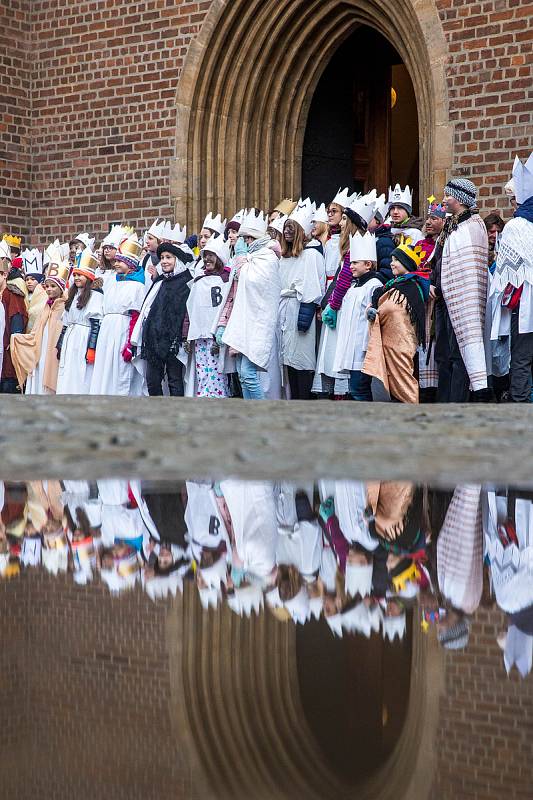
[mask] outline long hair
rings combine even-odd
[[[114,260],[110,260],[105,257],[102,251],[101,258],[100,269],[104,271],[111,270],[115,271],[114,270]]]
[[[321,242],[324,246],[328,239],[328,235],[329,229],[327,223],[321,222],[315,222],[315,229],[314,238]]]
[[[302,227],[298,223],[294,223],[295,229],[295,236],[293,242],[287,242],[284,236],[282,236],[281,249],[282,258],[298,257],[302,252],[308,240]]]
[[[350,246],[350,236],[355,234],[358,230],[363,236],[364,231],[357,226],[353,221],[347,218],[344,228],[341,232],[339,242],[339,247],[341,258],[344,258]]]
[[[282,602],[286,602],[294,598],[298,593],[303,583],[302,576],[296,567],[291,565],[279,564],[276,583]]]
[[[92,290],[91,280],[88,280],[79,295],[77,303],[77,308],[81,310],[87,305],[90,299]],[[74,300],[78,292],[78,288],[73,283],[69,290],[67,300],[65,304],[65,310],[68,311],[71,307]]]

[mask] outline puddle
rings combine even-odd
[[[166,482],[108,479],[95,481],[0,482],[0,590],[2,638],[1,775],[5,796],[136,798],[439,798],[531,797],[531,750],[533,622],[533,491],[517,487],[465,483],[448,490],[408,482],[207,480]]]

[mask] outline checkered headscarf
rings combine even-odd
[[[461,178],[452,178],[446,185],[445,190],[445,194],[454,197],[460,203],[468,208],[476,207],[477,203],[477,190],[475,185],[470,180]]]

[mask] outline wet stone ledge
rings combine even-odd
[[[71,397],[20,397],[3,395],[1,400],[0,449],[0,479],[58,478],[89,479],[100,477],[139,477],[152,480],[229,477],[283,479],[317,478],[408,479],[448,484],[469,481],[499,481],[533,485],[533,406],[507,405],[434,405],[416,406],[323,401],[305,402],[247,402],[236,400],[204,400],[161,398]]]

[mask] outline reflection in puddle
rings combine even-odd
[[[173,737],[190,780],[175,794],[177,761],[167,752],[162,778],[171,797],[353,797],[392,797],[389,784],[401,759],[415,772],[428,757],[426,780],[439,797],[499,797],[498,749],[523,757],[521,720],[533,706],[528,682],[519,682],[531,672],[533,645],[533,491],[467,484],[449,491],[403,482],[320,481],[316,484],[230,480],[155,484],[122,480],[0,483],[0,568],[5,657],[32,686],[35,657],[45,686],[67,684],[72,670],[91,684],[90,700],[105,709],[128,684],[144,713],[134,714],[120,699],[114,722],[102,711],[115,733],[130,725],[157,746],[164,717],[165,737]],[[63,787],[74,787],[67,755],[70,744],[59,736],[56,755],[64,759]],[[77,702],[61,711],[65,731],[84,717]],[[35,713],[42,723],[32,735],[48,737],[53,722],[37,702]],[[8,634],[11,617],[26,634],[27,651]],[[408,778],[404,776],[394,797],[410,796]],[[531,774],[521,766],[520,779],[530,786]],[[152,703],[161,709],[154,719],[148,711]],[[160,789],[146,797],[167,797]]]

